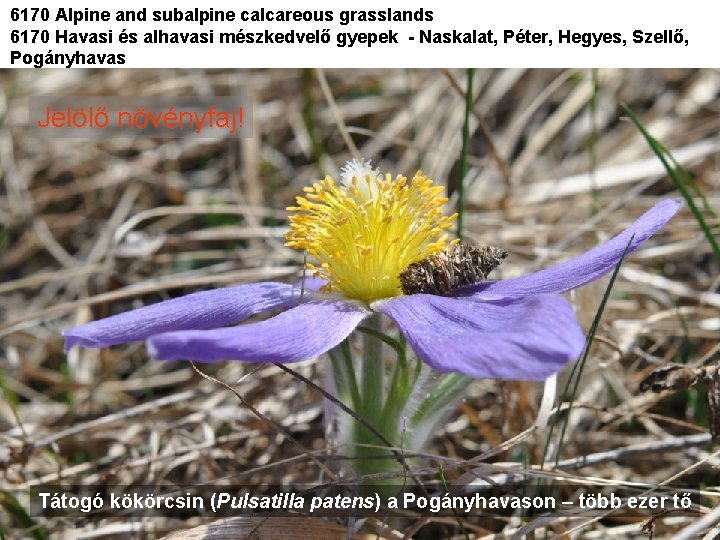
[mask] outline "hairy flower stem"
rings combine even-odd
[[[404,339],[383,333],[380,315],[375,314],[357,329],[362,347],[361,357],[353,360],[350,339],[329,352],[332,363],[332,387],[339,399],[353,410],[360,419],[344,414],[336,414],[337,409],[328,408],[329,420],[337,419],[337,441],[341,446],[340,453],[350,458],[345,467],[347,475],[362,477],[403,470],[403,465],[398,459],[398,450],[405,452],[422,451],[440,423],[454,409],[471,379],[454,374],[443,375],[429,369],[413,355],[409,355]],[[399,483],[397,480],[371,480],[361,481],[361,486],[373,490]],[[387,450],[388,443],[397,450]],[[373,433],[368,424],[378,432]],[[376,433],[382,434],[383,440]]]
[[[369,331],[363,334],[363,344],[362,363],[360,367],[361,375],[361,387],[360,406],[357,412],[383,434],[394,444],[398,443],[396,430],[387,422],[388,418],[383,413],[385,406],[385,396],[387,395],[385,369],[383,358],[383,342],[373,334],[382,332],[382,322],[380,314],[374,314],[366,320],[364,325]],[[354,420],[353,433],[353,442],[356,446],[353,453],[356,461],[353,465],[355,472],[362,476],[396,469],[398,465],[394,458],[380,459],[384,456],[390,456],[390,453],[379,449],[384,444],[363,425]]]

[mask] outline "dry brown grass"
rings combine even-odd
[[[379,70],[308,71],[26,70],[2,73],[0,147],[0,362],[5,399],[0,402],[0,471],[3,491],[52,484],[114,485],[301,484],[324,480],[318,461],[326,460],[320,396],[276,367],[223,363],[202,368],[230,385],[272,422],[261,421],[230,392],[198,376],[187,363],[150,361],[141,345],[63,352],[61,329],[193,290],[259,280],[293,280],[299,276],[302,256],[283,247],[284,209],[305,184],[324,174],[335,174],[356,149],[383,169],[408,174],[420,167],[430,177],[447,184],[454,202],[463,117],[464,72]],[[474,132],[470,153],[465,220],[469,240],[504,247],[511,255],[499,275],[506,277],[531,271],[581,252],[618,231],[660,199],[679,195],[634,125],[622,118],[620,103],[628,103],[648,128],[691,171],[713,208],[720,208],[720,72],[709,70],[599,70],[595,122],[591,121],[592,77],[591,71],[485,70],[477,72]],[[544,470],[581,478],[598,478],[620,487],[629,482],[701,488],[718,485],[718,452],[710,445],[703,385],[674,395],[637,393],[638,382],[653,368],[668,362],[717,364],[720,332],[718,263],[692,215],[685,208],[622,267],[589,357],[556,469],[552,458]],[[223,95],[247,92],[256,100],[254,138],[206,140],[40,139],[22,124],[30,95]],[[467,482],[474,475],[503,475],[539,465],[548,431],[533,428],[542,389],[533,384],[478,381],[418,468],[432,472],[443,462],[452,481]],[[641,521],[557,516],[539,522],[512,517],[465,522],[470,538],[504,538],[536,531],[538,537],[609,538],[642,537]],[[150,538],[208,523],[208,519],[182,516],[144,520],[32,518],[54,538]],[[461,535],[453,519],[421,517],[392,521],[367,520],[364,530],[392,538]],[[659,517],[654,538],[666,538],[695,525],[717,500],[706,496],[696,515]],[[576,291],[571,297],[585,329],[593,319],[608,280]],[[6,512],[0,515],[0,528],[10,537],[23,537],[22,523]],[[322,361],[311,361],[297,369],[320,383]],[[330,537],[341,537],[349,521],[335,520]],[[284,538],[276,526],[262,537]],[[588,144],[597,129],[593,158]],[[557,449],[557,431],[549,448]]]

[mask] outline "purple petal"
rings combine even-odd
[[[154,334],[177,330],[215,328],[237,323],[251,316],[272,309],[289,307],[296,304],[299,298],[299,289],[287,284],[268,282],[256,283],[199,292],[157,303],[83,325],[64,331],[66,350],[77,344],[92,348],[96,348],[145,339]]]
[[[625,249],[632,238],[628,252],[632,252],[671,219],[682,205],[678,200],[668,199],[657,204],[645,213],[619,235],[581,255],[547,269],[517,278],[500,281],[482,283],[462,289],[457,296],[471,295],[477,299],[490,301],[515,298],[536,294],[560,293],[586,284],[613,270],[619,262]]]
[[[500,305],[479,302],[469,298],[453,298],[422,294],[396,297],[376,304],[375,309],[388,315],[393,319],[420,359],[439,371],[460,373],[474,377],[515,380],[542,380],[561,369],[565,364],[576,359],[583,349],[585,338],[570,306],[562,297],[555,295],[533,296]]]
[[[324,299],[310,301],[262,322],[235,327],[210,330],[195,330],[172,332],[153,336],[147,342],[148,352],[159,360],[184,359],[208,362],[219,360],[242,360],[250,362],[264,362],[283,363],[300,361],[312,358],[327,351],[344,340],[370,311],[349,301],[335,299]]]

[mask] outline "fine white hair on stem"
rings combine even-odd
[[[550,417],[555,399],[557,386],[557,374],[553,374],[545,380],[544,386],[543,395],[537,417],[534,425],[540,429],[546,428]]]

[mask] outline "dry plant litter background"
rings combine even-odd
[[[0,104],[0,383],[4,397],[0,402],[0,532],[10,538],[192,538],[236,538],[258,533],[263,538],[347,538],[508,538],[536,534],[538,538],[714,538],[718,521],[717,498],[707,497],[688,515],[664,515],[643,529],[644,516],[614,520],[556,515],[543,520],[507,515],[475,520],[413,515],[402,521],[327,519],[209,519],[177,517],[113,520],[28,517],[13,506],[13,489],[52,484],[121,485],[306,485],[324,481],[316,461],[328,459],[322,421],[323,402],[317,392],[275,366],[228,362],[202,366],[205,372],[233,386],[240,396],[199,376],[188,363],[150,361],[141,344],[100,350],[74,349],[64,354],[61,329],[195,290],[259,280],[298,280],[303,256],[283,247],[287,204],[312,180],[337,172],[356,152],[384,170],[409,175],[418,169],[448,188],[452,205],[457,201],[465,112],[466,72],[429,70],[278,70],[256,71],[108,70],[19,71],[2,72]],[[692,175],[710,208],[720,208],[720,71],[676,70],[480,70],[475,72],[463,209],[464,237],[474,243],[501,246],[511,254],[493,278],[524,274],[578,254],[617,233],[657,201],[680,194],[644,138],[620,108],[624,102]],[[554,417],[568,422],[562,441],[559,428],[550,434],[544,469],[539,471],[549,432],[534,427],[543,385],[478,380],[434,442],[432,453],[417,462],[418,472],[433,476],[441,464],[449,483],[522,471],[532,479],[550,472],[623,484],[631,482],[701,488],[717,485],[720,454],[710,442],[706,382],[675,392],[638,392],[639,383],[653,370],[669,362],[708,367],[718,364],[720,328],[719,260],[687,206],[669,224],[623,264],[609,298],[569,413],[567,397]],[[26,126],[28,95],[212,96],[241,94],[254,98],[254,137],[246,139],[41,139]],[[605,279],[570,295],[584,329],[589,329],[609,281]],[[321,384],[323,361],[297,364],[298,372]],[[718,237],[718,219],[695,197],[713,234]]]

